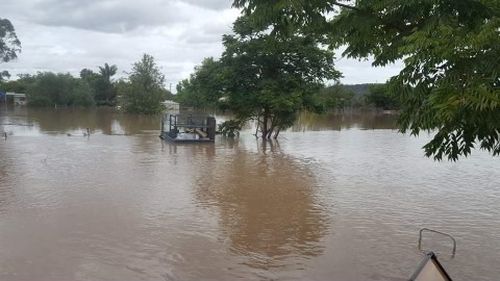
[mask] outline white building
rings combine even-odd
[[[161,103],[165,106],[166,111],[171,112],[178,112],[180,109],[180,104],[170,100],[167,100]]]
[[[23,93],[7,92],[5,94],[1,94],[0,96],[4,97],[3,98],[0,102],[6,102],[4,103],[11,102],[16,105],[26,105],[27,101],[26,96],[27,95]]]

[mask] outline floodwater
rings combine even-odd
[[[254,138],[249,130],[233,141],[218,137],[215,144],[174,145],[159,140],[159,118],[122,115],[106,111],[10,109],[0,108],[0,131],[7,131],[7,140],[0,139],[0,280],[334,280],[345,281],[406,280],[413,272],[422,257],[416,247],[420,228],[427,227],[453,234],[457,241],[457,256],[450,260],[451,242],[438,236],[424,237],[424,245],[441,252],[441,259],[455,280],[497,280],[500,275],[500,160],[478,150],[469,158],[455,163],[445,162],[438,163],[424,157],[421,147],[430,136],[417,138],[399,134],[394,128],[394,116],[366,114],[333,115],[320,117],[305,113],[291,130],[282,134],[279,142],[262,143]],[[93,132],[89,138],[82,135],[87,127]]]

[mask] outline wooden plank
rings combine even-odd
[[[197,128],[196,127],[195,131],[199,136],[203,138],[207,138],[208,134]]]

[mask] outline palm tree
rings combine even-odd
[[[111,83],[111,77],[115,75],[117,72],[117,66],[115,65],[108,65],[108,63],[105,63],[104,67],[99,66],[99,71],[102,78],[106,81],[110,83]]]
[[[99,70],[102,86],[102,94],[103,94],[102,98],[104,98],[105,102],[105,104],[112,104],[113,99],[116,97],[116,90],[113,84],[112,85],[111,77],[115,75],[117,72],[117,67],[116,65],[112,65],[110,66],[107,62],[103,67],[99,66]]]

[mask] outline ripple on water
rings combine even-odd
[[[420,258],[415,248],[419,227],[430,227],[453,234],[459,243],[456,259],[444,262],[455,280],[495,280],[500,274],[497,264],[500,259],[500,181],[498,159],[476,152],[471,158],[454,163],[437,163],[424,157],[421,148],[428,137],[412,138],[390,130],[361,130],[344,128],[366,127],[363,120],[349,120],[337,132],[332,120],[306,125],[311,130],[329,130],[303,133],[300,126],[283,134],[281,141],[263,144],[245,132],[236,142],[217,137],[215,145],[173,145],[160,141],[156,134],[157,120],[76,111],[68,115],[33,112],[18,118],[19,122],[33,122],[33,127],[14,132],[14,136],[0,145],[0,247],[0,280],[198,280],[402,280],[411,274]],[[66,132],[75,132],[88,127],[97,132],[89,138],[67,137]],[[113,136],[112,132],[123,132],[122,136]]]

